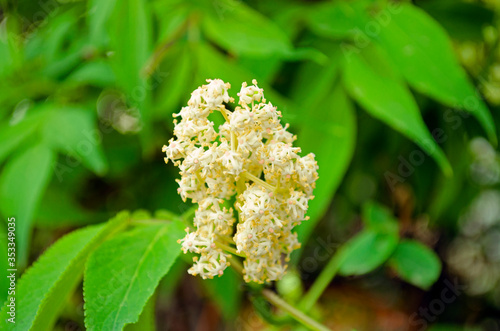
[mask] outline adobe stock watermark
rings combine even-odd
[[[30,39],[30,34],[35,28],[40,28],[47,24],[49,19],[55,14],[57,8],[62,5],[73,2],[73,0],[47,0],[45,1],[41,0],[36,3],[40,9],[34,13],[29,17],[19,16],[20,24],[23,28],[24,32],[20,34],[8,31],[6,27],[9,14],[5,15],[5,17],[0,24],[0,41],[5,43],[11,40],[17,43],[23,43]]]
[[[407,157],[399,154],[398,159],[399,163],[397,167],[397,173],[390,171],[384,172],[384,177],[389,188],[393,192],[398,184],[404,183],[416,170],[420,166],[426,161],[429,156],[432,157],[438,148],[434,143],[441,145],[445,143],[449,138],[443,128],[439,127],[431,130],[431,135],[434,141],[429,140],[417,140],[418,146],[424,146],[423,150],[417,147],[410,152]],[[474,94],[465,98],[462,103],[458,103],[452,108],[445,110],[442,116],[443,121],[454,131],[458,129],[463,125],[464,121],[479,111],[480,103],[484,98],[476,87]]]
[[[334,254],[336,250],[340,245],[339,243],[333,242],[331,235],[328,235],[326,240],[320,237],[317,237],[314,239],[316,243],[313,251],[313,255],[303,258],[301,262],[297,267],[297,268],[301,275],[303,280],[307,280],[313,272],[319,269],[320,263],[324,262],[330,259]]]
[[[434,322],[446,310],[446,306],[456,301],[466,288],[466,286],[458,283],[456,278],[452,283],[448,278],[443,281],[444,286],[439,295],[439,297],[433,299],[425,306],[420,306],[417,311],[409,316],[409,325],[415,327],[417,331],[423,331],[427,329],[429,323]]]
[[[352,42],[341,42],[340,47],[342,52],[347,61],[351,61],[350,57],[354,54],[359,54],[361,50],[369,46],[372,40],[380,35],[382,29],[388,26],[392,20],[393,16],[399,14],[402,10],[402,5],[398,2],[388,2],[386,6],[381,10],[361,28],[359,27],[349,30]]]

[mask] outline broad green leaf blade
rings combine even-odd
[[[0,209],[4,217],[15,217],[16,221],[16,247],[18,268],[23,268],[27,263],[29,239],[32,221],[42,195],[51,177],[56,156],[54,151],[42,144],[38,144],[17,155],[8,162],[0,176]]]
[[[312,31],[320,36],[338,38],[353,37],[353,32],[364,28],[367,16],[364,12],[365,8],[365,4],[361,1],[348,3],[342,2],[323,2],[311,8],[306,14],[307,24]]]
[[[279,26],[253,9],[241,3],[231,3],[231,8],[224,12],[217,12],[211,15],[204,15],[202,26],[204,31],[208,37],[225,49],[237,55],[245,55],[259,57],[274,55],[287,55],[292,53],[292,46],[285,32],[281,30]]]
[[[441,270],[441,263],[438,256],[426,246],[419,242],[414,240],[402,240],[397,247],[389,262],[390,266],[395,270],[402,279],[410,283],[423,289],[428,289],[434,284],[439,277]]]
[[[375,232],[379,233],[383,233],[398,234],[399,227],[397,222],[391,212],[386,208],[380,205],[373,202],[368,202],[363,206],[362,215],[362,219],[367,228]]]
[[[98,47],[103,47],[109,40],[108,32],[106,28],[106,24],[112,14],[112,12],[117,0],[91,0],[87,2],[88,10],[87,21],[89,28],[89,32],[90,42],[94,45]]]
[[[366,230],[358,234],[347,242],[341,248],[341,252],[339,274],[346,276],[355,275],[362,275],[370,272],[382,265],[391,255],[397,246],[398,238],[395,234],[372,232],[374,231]]]
[[[241,276],[236,273],[232,268],[227,268],[222,276],[211,279],[201,280],[201,283],[205,288],[210,296],[216,303],[224,317],[229,320],[233,320],[238,316],[241,305],[242,297],[242,292],[239,288],[241,284]]]
[[[27,139],[36,129],[36,125],[24,125],[21,122],[20,124],[13,126],[7,124],[3,125],[0,129],[0,142],[1,140],[0,149],[0,163],[4,161],[5,158]],[[33,122],[29,124],[34,124]]]
[[[67,77],[66,82],[76,84],[87,84],[96,86],[104,88],[113,85],[115,82],[115,76],[113,71],[111,67],[107,62],[101,60],[99,61],[95,61],[84,64],[74,71],[71,75]]]
[[[405,135],[421,147],[425,152],[433,157],[440,166],[444,173],[448,175],[452,175],[452,168],[441,149],[436,143],[425,125],[415,101],[409,90],[399,82],[377,74],[372,70],[360,56],[356,54],[352,54],[349,59],[345,61],[344,84],[353,98],[363,106],[363,108],[376,118],[386,123],[393,128]]]
[[[161,78],[161,83],[158,89],[157,98],[155,101],[155,116],[159,118],[166,118],[171,119],[171,113],[178,111],[177,107],[183,102],[181,102],[190,92],[188,89],[192,81],[193,75],[192,69],[193,57],[189,52],[187,45],[182,45],[178,49],[174,49],[165,59],[165,65],[160,68],[161,72],[167,72],[166,76]]]
[[[481,98],[477,90],[468,79],[464,70],[460,66],[454,54],[450,40],[443,28],[427,14],[413,5],[401,4],[400,12],[394,15],[386,27],[380,30],[380,41],[412,87],[424,94],[428,95],[449,106],[458,108],[472,113],[479,121],[486,131],[491,141],[497,143],[494,121],[487,107]]]
[[[152,331],[156,330],[155,323],[155,310],[156,296],[152,295],[146,304],[142,312],[141,313],[137,322],[133,324],[129,324],[125,326],[124,331]]]
[[[0,164],[13,152],[20,147],[37,131],[41,124],[46,120],[48,113],[44,107],[31,107],[30,102],[18,104],[13,114],[8,123],[3,123],[0,128]]]
[[[102,149],[100,132],[97,128],[94,112],[90,109],[79,108],[75,107],[63,107],[54,109],[42,128],[42,135],[47,142],[60,151],[71,156],[75,157],[77,162],[81,162],[86,166],[97,174],[102,175],[107,171],[108,166]],[[56,172],[59,181],[63,180],[62,174]],[[69,165],[62,164],[70,168],[75,165],[72,161]]]
[[[137,109],[139,114],[140,137],[144,153],[148,154],[155,150],[151,129],[151,93],[152,89],[143,70],[152,52],[152,40],[153,31],[150,7],[151,2],[144,0],[123,0],[117,2],[113,8],[113,12],[108,22],[110,45],[113,55],[110,60],[118,85],[122,89],[129,104]]]
[[[120,230],[128,219],[128,213],[122,213],[105,225],[92,226],[75,231],[65,236],[53,245],[22,275],[17,284],[16,301],[16,323],[11,330],[44,330],[51,329],[62,307],[80,281],[82,276],[85,262],[89,254],[110,235]],[[0,312],[0,321],[4,321],[9,318],[7,309],[5,305]]]
[[[307,215],[310,217],[309,221],[302,223],[297,229],[300,242],[304,243],[312,232],[315,226],[328,207],[335,191],[341,182],[351,160],[354,150],[357,130],[354,110],[341,85],[332,86],[330,82],[329,86],[334,89],[318,104],[310,104],[307,115],[311,121],[304,119],[302,128],[299,132],[297,146],[300,146],[304,155],[311,152],[315,153],[319,168],[318,172],[319,176],[314,193],[316,198],[310,201]]]
[[[110,46],[114,53],[111,59],[112,66],[119,84],[124,90],[132,103],[136,105],[141,105],[145,100],[144,94],[150,90],[146,89],[144,77],[140,74],[151,53],[151,40],[152,36],[151,15],[149,9],[149,3],[144,0],[123,0],[117,2],[113,9],[113,13],[107,23],[109,28]]]
[[[88,330],[120,330],[127,324],[137,322],[140,314],[147,301],[153,294],[161,278],[166,275],[180,252],[180,248],[176,241],[183,236],[183,225],[178,221],[172,221],[171,223],[146,226],[121,234],[103,244],[89,259],[85,272],[84,288],[85,310],[85,324]]]

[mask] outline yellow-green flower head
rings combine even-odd
[[[173,116],[181,120],[174,119],[174,138],[162,149],[166,154],[165,161],[171,160],[180,169],[180,175],[178,192],[184,200],[189,199],[198,204],[193,223],[196,229],[192,232],[188,227],[186,236],[181,241],[183,251],[195,253],[194,263],[188,272],[206,278],[222,275],[228,265],[231,252],[244,257],[244,281],[260,283],[280,279],[286,270],[286,264],[292,251],[300,247],[296,234],[292,232],[295,225],[309,218],[305,216],[318,176],[317,171],[318,167],[313,153],[300,158],[300,148],[292,146],[297,137],[287,131],[288,125],[283,126],[280,121],[281,114],[272,104],[266,102],[263,89],[259,88],[256,81],[250,87],[244,82],[238,95],[240,104],[231,112],[224,105],[235,100],[228,95],[229,84],[215,78],[193,92],[187,106]],[[216,110],[225,117],[225,123],[215,130],[214,123],[207,117]],[[228,208],[229,200],[236,195],[236,204]],[[239,216],[234,234],[235,210]]]

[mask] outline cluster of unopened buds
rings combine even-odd
[[[180,241],[184,253],[190,252],[196,254],[193,265],[188,272],[206,278],[222,275],[235,255],[243,258],[243,273],[245,281],[261,283],[279,279],[285,272],[291,252],[300,247],[296,233],[292,232],[295,226],[308,219],[305,215],[318,177],[314,153],[300,158],[300,148],[292,146],[296,137],[288,131],[288,124],[283,126],[280,121],[281,113],[264,98],[263,89],[259,88],[256,81],[250,87],[244,82],[238,95],[239,101],[234,111],[227,110],[226,105],[235,101],[227,94],[231,84],[215,79],[193,91],[187,106],[174,116],[174,137],[162,148],[166,155],[165,161],[171,160],[180,170],[181,178],[177,180],[179,184],[178,192],[184,201],[188,198],[198,205],[193,222],[194,229],[186,229],[187,235]],[[226,121],[216,130],[208,115],[219,111]]]

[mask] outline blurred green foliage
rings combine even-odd
[[[498,18],[500,6],[493,1],[388,1],[384,0],[312,1],[162,0],[0,1],[0,212],[4,223],[10,217],[16,217],[17,263],[21,272],[62,234],[87,225],[104,222],[123,209],[167,210],[178,216],[190,208],[176,195],[175,168],[162,162],[161,148],[172,136],[172,114],[187,102],[190,92],[209,78],[219,78],[232,84],[234,95],[242,82],[256,78],[269,100],[281,110],[304,153],[315,152],[321,175],[307,214],[312,218],[297,230],[305,249],[293,256],[293,268],[305,273],[303,261],[317,246],[315,239],[329,233],[343,247],[330,268],[326,267],[321,293],[337,272],[343,276],[367,274],[387,262],[390,271],[409,283],[428,290],[440,276],[442,263],[432,250],[440,237],[445,245],[460,233],[459,215],[482,190],[498,188],[497,127],[500,86]],[[31,303],[19,311],[24,323],[18,329],[54,326],[64,304],[78,285],[90,255],[85,279],[97,298],[99,279],[133,259],[162,260],[157,256],[144,254],[155,232],[167,230],[170,225],[140,228],[120,234],[98,247],[117,220],[77,230],[52,246],[20,280],[19,300]],[[177,256],[178,252],[156,265],[154,280],[133,292],[139,311],[123,310],[109,326],[90,303],[85,308],[92,316],[90,328],[116,328],[137,321],[144,305]],[[229,273],[203,285],[228,320],[238,317],[242,299],[236,274]],[[154,254],[160,254],[174,238],[162,237]],[[6,261],[1,259],[0,286],[4,288]],[[135,268],[115,272],[134,279]],[[102,270],[93,269],[99,258],[109,262]],[[316,277],[328,261],[324,260],[310,273]],[[5,248],[7,235],[3,226],[0,241]],[[148,320],[152,303],[139,320]],[[300,281],[296,288],[284,293],[301,293]],[[498,297],[486,301],[500,307]],[[126,289],[116,283],[115,294]],[[493,157],[484,162],[485,149]],[[392,207],[387,210],[371,200]],[[8,297],[2,292],[0,302]]]

